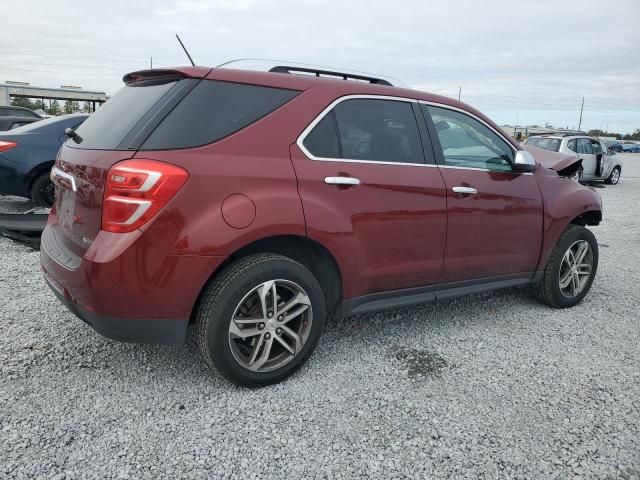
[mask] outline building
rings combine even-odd
[[[95,111],[96,107],[105,102],[108,98],[105,92],[84,90],[80,87],[68,86],[62,86],[59,88],[35,87],[26,82],[12,82],[8,81],[4,83],[0,83],[0,106],[6,105],[10,105],[12,97],[40,99],[44,104],[47,99],[50,106],[52,100],[73,101],[78,101],[87,102],[90,106],[90,111]]]

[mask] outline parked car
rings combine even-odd
[[[624,149],[621,151],[628,153],[636,153],[640,152],[640,144],[626,143],[624,143],[622,147]]]
[[[575,179],[579,181],[586,181],[603,180],[609,184],[617,184],[620,178],[623,162],[621,158],[613,151],[608,149],[604,142],[594,137],[579,135],[546,135],[530,137],[524,144],[552,151],[571,155],[581,162],[580,167],[577,171]]]
[[[602,216],[601,198],[595,190],[569,180],[541,165],[478,110],[451,98],[395,87],[379,79],[335,72],[336,79],[296,74],[296,69],[277,65],[269,72],[200,67],[140,71],[124,76],[125,86],[95,113],[62,146],[52,172],[57,198],[42,236],[41,263],[47,284],[70,310],[103,335],[116,340],[173,344],[184,342],[188,325],[193,322],[199,347],[206,362],[236,384],[251,386],[267,385],[288,377],[311,356],[327,319],[438,300],[515,285],[531,285],[539,301],[556,308],[573,307],[588,293],[598,265],[598,245],[587,225],[598,225]]]
[[[89,114],[71,114],[38,121],[0,134],[0,195],[14,195],[30,198],[36,206],[52,207],[54,199],[54,191],[53,184],[50,179],[50,172],[61,144],[67,138],[64,133],[66,128],[75,128],[87,118]]]
[[[10,130],[26,125],[36,122],[40,120],[39,118],[20,117],[12,116],[0,116],[0,131],[5,131]]]
[[[609,142],[605,141],[605,145],[609,148],[608,149],[614,152],[618,152],[618,153],[623,151],[623,144],[617,141],[613,141]]]
[[[24,107],[14,106],[0,106],[0,117],[8,116],[15,117],[24,117],[29,118],[42,119],[43,117],[37,113],[29,109]]]

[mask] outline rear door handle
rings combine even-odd
[[[361,183],[359,179],[351,177],[337,176],[335,177],[325,177],[324,180],[325,183],[331,185],[358,185]]]
[[[477,194],[477,189],[476,189],[472,187],[459,186],[455,186],[451,189],[456,193],[469,195],[476,194]]]

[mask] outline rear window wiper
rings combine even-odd
[[[80,144],[83,140],[81,136],[73,129],[69,127],[67,127],[64,132],[66,136],[74,141],[75,143]]]

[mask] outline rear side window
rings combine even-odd
[[[128,85],[121,89],[100,108],[87,119],[77,130],[78,135],[83,139],[80,145],[70,140],[66,144],[70,147],[86,149],[93,149],[116,150],[123,140],[140,120],[177,82],[168,82],[160,84],[140,86]]]
[[[340,103],[319,122],[303,141],[304,146],[313,156],[323,158],[340,158],[354,160],[399,163],[424,163],[424,155],[417,122],[410,103],[401,101],[370,99],[350,99]]]
[[[296,96],[300,92],[291,90],[219,81],[203,80],[174,108],[140,147],[145,150],[173,149],[193,147],[211,143],[238,131],[268,114]]]
[[[576,139],[573,139],[569,140],[567,145],[569,149],[575,152],[577,152],[577,141]]]
[[[341,158],[340,154],[337,133],[335,125],[334,113],[330,112],[329,114],[325,115],[322,119],[307,136],[304,141],[304,145],[314,156],[324,158]]]

